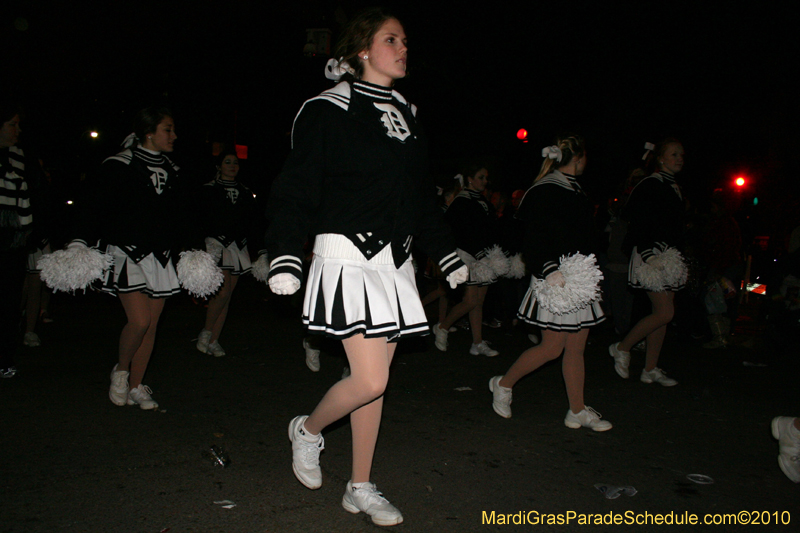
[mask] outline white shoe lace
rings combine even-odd
[[[151,395],[153,391],[149,387],[145,385],[141,385],[130,392],[134,395],[134,399],[138,402],[145,401],[152,401]]]
[[[594,409],[588,406],[585,406],[584,409],[590,415],[588,421],[590,422],[596,419],[598,420],[602,418],[602,415]]]
[[[374,485],[364,486],[354,489],[354,496],[357,492],[363,503],[365,511],[373,505],[371,504],[377,504],[378,506],[387,505],[391,505],[388,501]]]
[[[304,439],[300,438],[301,449],[303,452],[303,462],[311,465],[316,468],[319,464],[319,457],[322,450],[324,450],[324,439],[320,434],[318,443],[309,442]]]

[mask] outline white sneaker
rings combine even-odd
[[[800,483],[800,438],[797,434],[797,430],[793,426],[795,418],[791,417],[777,417],[772,420],[771,428],[773,437],[779,441],[779,448],[780,452],[778,458],[779,466],[786,476],[795,483]]]
[[[111,375],[111,385],[109,391],[109,398],[115,405],[122,406],[126,405],[128,398],[129,384],[128,380],[129,376],[129,372],[125,371],[117,371],[118,364],[114,366]]]
[[[305,361],[307,366],[310,370],[314,372],[318,372],[321,367],[319,358],[320,356],[320,350],[311,347],[309,343],[307,338],[303,338],[302,345],[305,351]]]
[[[215,357],[222,357],[226,355],[225,351],[218,342],[219,341],[215,341],[208,344],[206,353],[214,356]]]
[[[210,330],[203,329],[198,335],[196,347],[200,352],[204,353],[208,353],[208,348],[212,334]]]
[[[298,480],[309,489],[317,489],[321,487],[322,481],[319,459],[320,452],[324,449],[324,439],[321,435],[313,436],[305,430],[303,425],[308,416],[298,416],[291,421],[288,430],[289,438],[292,443],[293,459],[293,471]]]
[[[601,420],[602,415],[587,405],[583,410],[576,414],[569,409],[564,421],[565,425],[569,428],[576,429],[583,427],[591,428],[593,431],[600,432],[609,430],[613,427],[611,423],[607,421]]]
[[[447,350],[448,342],[448,336],[449,332],[440,328],[440,324],[438,322],[433,328],[433,332],[435,339],[435,344],[436,348],[443,352]]]
[[[511,412],[510,405],[512,402],[512,389],[500,386],[499,383],[503,376],[495,376],[489,380],[489,388],[493,395],[493,401],[492,406],[495,412],[502,417],[507,418],[511,418],[512,413]]]
[[[488,357],[493,357],[499,355],[499,351],[490,348],[487,341],[483,341],[478,344],[472,344],[470,350],[470,354],[475,355],[484,355]]]
[[[669,387],[677,385],[677,381],[671,378],[667,377],[664,371],[656,367],[651,371],[647,371],[643,369],[640,380],[645,383],[658,383],[665,387]]]
[[[147,386],[140,384],[139,386],[130,390],[128,394],[127,403],[129,405],[139,405],[141,409],[146,410],[156,409],[159,405],[151,398],[152,390]]]
[[[630,352],[626,352],[618,349],[618,343],[615,343],[609,346],[609,354],[615,359],[615,370],[619,376],[625,379],[629,378],[629,374]]]
[[[376,525],[385,526],[397,525],[403,522],[403,517],[399,510],[395,507],[379,492],[374,484],[369,482],[362,483],[360,487],[354,487],[352,482],[348,481],[342,503],[343,507],[349,512],[356,514],[360,512],[364,512],[370,516],[372,520]]]
[[[23,343],[24,345],[30,347],[36,347],[40,346],[41,342],[39,336],[34,332],[27,332],[24,334]]]

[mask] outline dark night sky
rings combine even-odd
[[[788,2],[495,2],[468,9],[465,2],[397,2],[396,7],[410,40],[410,76],[396,87],[418,106],[430,139],[434,174],[452,176],[465,156],[475,156],[493,163],[495,181],[503,188],[525,187],[540,165],[539,150],[561,130],[584,133],[591,153],[586,184],[598,194],[607,193],[638,162],[644,142],[675,135],[684,141],[687,155],[683,184],[701,197],[739,171],[747,171],[759,193],[781,196],[798,191],[791,176],[798,173],[794,153],[800,139],[796,129],[798,84],[794,80],[800,57],[797,32]],[[337,36],[338,20],[370,2],[344,1],[268,2],[77,2],[10,2],[1,7],[0,36],[6,49],[3,88],[21,95],[27,111],[26,140],[67,173],[77,173],[77,167],[111,154],[129,129],[131,112],[155,100],[167,101],[176,112],[179,140],[174,157],[200,181],[210,178],[207,141],[230,139],[235,121],[238,141],[250,146],[249,183],[265,191],[288,151],[287,131],[301,102],[329,86],[321,71],[325,60],[302,57],[306,27],[330,27]],[[89,151],[83,131],[98,127],[106,140]],[[530,131],[531,142],[524,146],[514,138],[520,126]]]

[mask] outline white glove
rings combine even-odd
[[[84,249],[88,248],[83,242],[77,241],[72,241],[67,245],[67,249],[77,248],[78,249]]]
[[[555,286],[564,287],[566,282],[566,278],[564,276],[560,271],[556,270],[545,277],[546,283],[551,286]]]
[[[457,285],[466,282],[469,278],[469,271],[468,266],[464,265],[457,269],[447,276],[446,279],[452,289],[456,289]]]
[[[291,295],[298,291],[301,285],[300,280],[294,275],[287,273],[279,273],[269,279],[269,286],[273,293],[280,295]]]

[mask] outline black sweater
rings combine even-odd
[[[90,244],[100,241],[102,245],[111,244],[122,248],[131,259],[138,262],[151,253],[164,265],[173,249],[177,251],[190,240],[190,226],[188,206],[189,196],[178,178],[178,168],[164,153],[153,153],[138,147],[133,149],[127,149],[107,159],[101,167],[101,181],[91,190],[83,207],[83,212],[75,240]]]
[[[529,271],[538,278],[544,278],[559,267],[559,260],[563,256],[579,253],[586,255],[593,253],[593,229],[592,206],[588,198],[573,176],[567,175],[557,170],[543,177],[527,190],[515,216],[524,223],[524,258]]]
[[[270,223],[266,236],[267,249],[272,262],[270,276],[284,272],[299,274],[303,246],[309,234],[335,233],[347,236],[368,260],[390,243],[397,268],[410,256],[411,237],[417,238],[421,248],[438,263],[446,275],[462,265],[454,253],[455,247],[451,234],[435,204],[435,190],[428,177],[426,140],[415,116],[416,109],[391,89],[360,82],[344,82],[305,103],[296,117],[292,135],[293,147],[281,173],[273,185],[267,211]]]
[[[257,203],[251,190],[237,181],[228,181],[218,178],[201,187],[198,194],[197,207],[200,214],[200,228],[203,237],[212,237],[226,247],[235,242],[240,250],[250,241],[254,243],[255,249],[250,251],[254,253],[259,251],[260,244],[258,240],[254,240],[253,235],[257,230],[262,213],[257,209]]]
[[[624,216],[630,221],[625,241],[625,248],[628,252],[635,246],[644,261],[652,256],[655,248],[673,247],[681,249],[684,243],[684,210],[681,192],[672,175],[662,171],[653,174],[643,179],[633,189],[623,212]]]
[[[456,245],[462,250],[477,258],[482,256],[482,252],[495,244],[493,237],[496,219],[493,206],[485,199],[481,193],[468,189],[463,189],[455,198],[445,213],[445,218],[450,225],[456,240]]]

